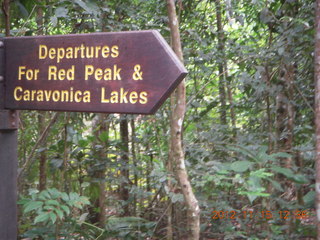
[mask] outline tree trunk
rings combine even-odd
[[[315,65],[314,63],[315,71],[315,115],[316,137],[316,152],[315,156],[316,172],[316,182],[315,186],[316,194],[316,200],[317,218],[317,239],[320,239],[320,0],[316,0],[316,22],[315,20],[316,25],[315,46]]]
[[[294,107],[292,102],[293,98],[294,90],[293,92],[294,68],[291,63],[289,64],[283,64],[283,67],[281,75],[280,84],[283,90],[278,94],[277,99],[277,118],[276,122],[277,132],[277,147],[278,151],[283,152],[292,153],[294,120]],[[290,168],[292,164],[292,159],[293,158],[290,157],[282,159],[282,166],[285,167]]]
[[[12,1],[8,0],[4,0],[2,3],[2,8],[5,18],[5,36],[10,36],[10,2]]]
[[[175,173],[185,199],[188,211],[188,230],[190,230],[189,239],[195,240],[200,238],[200,209],[196,198],[193,192],[191,184],[189,180],[185,165],[184,152],[182,142],[182,127],[186,109],[186,96],[185,81],[183,80],[177,88],[175,95],[175,102],[171,116],[170,147],[172,159],[168,160],[174,162]],[[172,46],[179,59],[183,62],[183,57],[180,36],[179,27],[174,0],[167,0],[167,5],[171,35]]]
[[[68,192],[69,192],[69,185],[68,168],[69,157],[70,151],[70,147],[68,141],[68,128],[70,117],[70,113],[66,113],[65,115],[64,134],[64,145],[63,164],[61,177],[62,181],[61,181],[63,184],[61,184],[63,191]],[[64,186],[62,185],[64,184]]]
[[[105,227],[106,217],[105,208],[106,210],[106,182],[105,184],[106,172],[105,174],[106,169],[105,168],[98,171],[97,174],[99,181],[99,190],[98,209],[99,207],[98,218],[99,225],[102,229],[103,228]],[[102,132],[106,132],[109,137],[109,124],[106,124],[105,119],[106,121],[107,115],[105,114],[98,114],[99,129],[98,127],[99,136]],[[100,161],[104,161],[103,159],[107,156],[108,142],[104,142],[104,147],[105,151],[101,150],[99,152]]]
[[[174,230],[173,232],[174,226],[174,210],[175,204],[172,202],[170,198],[168,198],[168,202],[167,221],[167,228],[166,239],[168,240],[172,240],[174,235]],[[174,192],[174,186],[172,182],[173,172],[174,172],[173,167],[173,155],[172,157],[173,152],[171,148],[173,147],[170,145],[168,161],[167,160],[166,166],[167,172],[169,176],[168,177],[167,183],[168,191],[170,192]],[[170,97],[170,104],[172,114],[174,112],[175,98],[173,94]]]
[[[40,152],[39,171],[39,191],[45,190],[46,189],[46,185],[47,175],[46,170],[47,156],[46,151],[42,151]],[[42,8],[38,7],[37,10],[36,15],[37,13],[36,20],[38,31],[38,35],[43,35],[43,29],[42,31],[43,25],[43,12]],[[42,111],[38,111],[38,115],[39,135],[44,131],[45,127],[46,112]],[[46,142],[43,142],[42,146],[40,147],[45,148],[46,148]]]
[[[167,240],[172,240],[173,238],[173,213],[174,203],[172,203],[170,197],[168,200],[168,204],[167,221],[167,232],[166,236]],[[167,183],[167,186],[170,192],[174,191],[173,190],[173,186],[171,178],[173,172],[172,161],[169,161],[173,158],[169,157],[169,160],[166,167],[167,167],[167,169],[169,176]]]
[[[295,69],[293,50],[291,39],[287,39],[285,45],[285,51],[282,59],[280,71],[280,84],[283,90],[280,92],[277,103],[278,106],[277,111],[277,118],[278,144],[278,150],[284,152],[292,154],[292,150],[294,137],[293,130],[294,132],[294,122],[295,110],[293,100],[294,102],[294,91]],[[294,19],[298,13],[298,3],[296,2],[291,6],[287,6],[283,8],[283,15]],[[292,166],[292,157],[282,159],[282,166],[289,168]]]
[[[39,191],[45,190],[46,186],[46,180],[47,176],[46,171],[46,166],[47,158],[46,151],[42,151],[40,152],[39,171]],[[43,27],[43,12],[42,8],[38,7],[36,12],[37,16],[36,15],[36,20],[38,31],[38,35],[42,35],[43,33],[42,29]],[[44,131],[45,127],[45,120],[46,112],[40,111],[39,110],[38,115],[38,116],[39,135]],[[44,148],[46,147],[46,142],[44,142],[41,147]]]
[[[94,207],[90,211],[91,218],[91,222],[95,224],[97,223],[99,227],[103,228],[105,227],[106,215],[105,211],[106,207],[106,189],[105,179],[106,175],[105,172],[106,170],[104,166],[103,162],[107,154],[108,142],[99,142],[99,136],[105,131],[109,137],[109,124],[104,123],[108,115],[102,114],[97,114],[94,120],[93,124],[94,134],[97,140],[94,144],[93,148],[94,154],[97,159],[98,165],[99,165],[98,169],[95,169],[91,177],[92,177],[93,181],[92,181],[90,189],[98,192],[98,197],[92,200]],[[104,147],[97,150],[95,147],[96,144],[100,144]],[[95,210],[98,209],[98,211]]]
[[[216,8],[217,25],[218,37],[218,49],[221,55],[219,57],[220,59],[218,60],[219,64],[218,66],[219,72],[219,91],[220,105],[221,103],[220,110],[220,122],[223,126],[227,124],[226,111],[226,98],[225,83],[226,75],[225,77],[226,70],[224,65],[225,63],[224,56],[224,51],[225,47],[224,43],[225,39],[224,32],[223,32],[221,7],[220,0],[215,0]]]
[[[46,151],[41,151],[40,153],[39,172],[39,191],[42,191],[46,189],[46,182],[47,178],[46,167],[47,158]],[[45,127],[45,112],[38,112],[38,116],[39,132],[40,133],[39,135],[44,131]],[[46,146],[46,142],[43,142],[42,144],[42,148],[45,148]]]
[[[120,126],[121,147],[121,178],[122,178],[120,186],[120,195],[121,199],[124,203],[122,216],[128,216],[130,215],[129,210],[129,206],[128,202],[129,196],[129,191],[128,187],[129,179],[129,171],[128,167],[129,161],[129,140],[128,125],[128,121],[125,115],[121,115]]]
[[[138,187],[138,171],[137,167],[138,165],[136,157],[136,147],[135,140],[136,136],[135,125],[135,119],[131,119],[130,123],[131,125],[131,145],[132,161],[134,168],[134,181],[133,183],[136,188]],[[133,216],[137,216],[137,194],[134,194],[133,212]]]
[[[292,152],[294,136],[294,124],[295,110],[293,102],[294,100],[294,87],[293,87],[295,75],[295,69],[294,64],[290,63],[285,65],[285,75],[286,89],[288,102],[287,105],[288,118],[287,123],[287,135],[285,143],[285,150],[291,154],[293,154]],[[285,167],[290,168],[292,165],[292,157],[286,159]]]

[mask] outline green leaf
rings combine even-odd
[[[85,213],[81,215],[78,221],[78,222],[80,225],[85,222],[86,219],[89,213]]]
[[[178,193],[179,194],[172,193],[171,195],[171,199],[172,203],[181,202],[185,201],[184,200],[184,198],[182,194]]]
[[[68,194],[64,192],[61,194],[61,196],[62,200],[66,202],[68,202],[70,199]]]
[[[254,192],[240,191],[239,194],[244,195],[246,195],[249,199],[251,203],[258,197],[269,197],[270,195],[269,193],[265,193],[258,191]]]
[[[28,202],[26,205],[25,203],[24,213],[30,212],[30,211],[41,208],[43,206],[43,202],[39,201],[32,201]]]
[[[58,18],[55,16],[51,16],[50,18],[50,22],[51,22],[53,27],[56,27],[58,22]]]
[[[48,191],[47,190],[43,190],[45,191],[40,192],[39,197],[40,200],[44,200],[52,198],[51,197]]]
[[[261,168],[255,171],[251,171],[250,173],[250,176],[254,176],[259,178],[262,179],[267,179],[272,176],[275,175],[271,172],[266,172],[266,169],[265,168]]]
[[[54,210],[59,218],[60,219],[62,220],[64,216],[64,214],[62,210],[55,208]]]
[[[35,224],[39,222],[44,222],[48,220],[49,218],[49,212],[41,212],[41,214],[40,214],[35,218],[34,223]]]
[[[80,139],[78,142],[78,146],[82,148],[86,148],[88,146],[89,142],[88,140]]]
[[[43,209],[46,210],[50,210],[47,212],[54,210],[52,209],[56,209],[51,205],[47,206],[44,206]]]
[[[51,198],[56,199],[60,197],[61,197],[61,192],[59,191],[55,188],[50,188],[52,189],[48,189],[48,191],[52,197],[50,198],[53,199]]]
[[[293,177],[293,181],[296,183],[301,184],[305,184],[309,183],[308,179],[303,175],[301,174],[297,174]]]
[[[84,205],[89,205],[90,203],[89,199],[87,197],[83,196],[82,197],[81,195],[80,200]]]
[[[55,223],[57,219],[57,215],[53,212],[49,212],[49,216],[53,224]]]
[[[254,163],[247,161],[236,161],[231,164],[231,169],[236,172],[244,172],[249,169],[252,165]]]
[[[276,181],[273,180],[269,178],[267,180],[271,182],[274,188],[279,191],[284,192],[284,190],[281,185],[281,184]]]
[[[270,157],[271,155],[274,159],[278,157],[279,158],[289,158],[293,157],[289,154],[285,152],[279,152],[277,153],[271,154]]]
[[[59,207],[61,207],[61,209],[63,209],[66,213],[68,216],[70,214],[70,210],[68,206],[63,205]]]
[[[303,200],[306,206],[312,206],[314,203],[316,196],[316,195],[315,191],[309,191],[303,198]]]
[[[56,200],[49,200],[44,203],[47,205],[61,206],[60,205],[60,203]]]
[[[271,169],[275,172],[282,174],[289,178],[294,178],[295,175],[292,170],[288,168],[284,168],[277,166],[272,166]]]
[[[109,138],[109,134],[105,131],[104,131],[99,135],[99,139],[103,142],[107,142]]]
[[[17,5],[19,10],[20,10],[20,12],[23,17],[27,17],[29,14],[29,13],[25,6],[18,1],[14,1],[16,5]]]
[[[288,178],[296,183],[301,184],[306,184],[310,182],[308,180],[304,175],[300,174],[295,174],[292,170],[288,168],[284,168],[276,166],[273,166],[271,169],[276,172],[284,175]]]
[[[244,147],[235,147],[231,146],[226,148],[229,149],[232,151],[239,152],[237,153],[242,153],[242,154],[251,158],[255,160],[256,162],[257,160],[253,154],[247,149]]]
[[[262,189],[262,191],[264,191],[264,188],[263,190],[261,184],[261,178],[260,178],[256,176],[251,176],[251,174],[248,180],[248,189],[251,191],[258,191],[260,189]]]
[[[73,192],[69,193],[69,198],[71,201],[74,200],[78,200],[79,198],[79,194],[75,193],[76,192]]]
[[[68,13],[68,9],[64,7],[60,6],[62,7],[58,7],[55,11],[55,15],[57,18],[62,17],[64,18],[67,17]]]
[[[97,14],[98,9],[97,5],[92,2],[85,2],[81,0],[74,0],[75,2],[76,3],[86,11],[90,14]]]
[[[81,184],[81,188],[85,188],[91,185],[90,184],[89,182],[84,182]]]

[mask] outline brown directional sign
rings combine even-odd
[[[150,114],[155,112],[186,75],[187,71],[163,38],[157,31],[141,31],[110,33],[102,33],[71,35],[4,38],[5,52],[5,109],[35,110],[71,111],[92,112]]]

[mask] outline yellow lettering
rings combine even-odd
[[[75,94],[75,102],[81,102],[82,100],[82,92],[80,91],[76,91]]]
[[[144,91],[140,93],[140,101],[139,99],[140,104],[146,104],[148,101],[147,95],[148,96],[147,92]]]
[[[68,102],[69,100],[69,92],[66,90],[62,90],[61,93],[61,102]]]
[[[64,80],[66,75],[66,71],[64,69],[60,69],[58,72],[58,79],[60,80]]]
[[[119,52],[118,47],[119,46],[116,45],[112,46],[111,51],[111,55],[114,59],[115,58],[119,56]]]
[[[103,46],[102,50],[102,54],[101,52],[103,58],[108,58],[109,56],[110,50],[108,46]]]
[[[128,91],[124,91],[124,89],[122,88],[120,88],[120,103],[128,103],[127,97]]]
[[[32,80],[33,76],[33,74],[32,70],[28,69],[26,73],[26,79],[28,80]]]
[[[56,49],[54,48],[50,48],[49,51],[49,57],[50,59],[54,59],[56,56]]]
[[[118,98],[119,100],[118,96],[118,92],[117,91],[113,91],[112,93],[111,91],[111,95],[110,102],[113,103],[118,103]]]
[[[82,43],[80,47],[81,53],[81,58],[85,58],[85,54],[83,53],[85,53],[84,49],[85,51],[85,48],[83,44]]]
[[[113,58],[117,58],[119,55],[119,46],[115,45],[111,46],[111,47],[107,45],[99,46],[87,46],[84,44],[79,45],[81,46],[69,47],[65,48],[63,47],[53,48],[55,47],[49,48],[45,45],[39,45],[38,51],[38,55],[39,59],[44,59],[48,58],[51,59],[55,59],[57,63],[59,63],[64,59],[83,58],[81,59],[88,58],[107,58],[111,56]]]
[[[34,80],[37,80],[38,79],[39,69],[35,69],[34,72]]]
[[[40,102],[44,101],[44,99],[43,90],[38,90],[37,95],[37,101]]]
[[[119,68],[118,70],[117,65],[114,65],[113,80],[121,80],[120,71],[123,69]]]
[[[101,103],[109,103],[109,99],[106,99],[105,96],[105,89],[103,86],[101,89]]]
[[[57,79],[61,80],[65,80],[67,78],[69,80],[74,80],[74,78],[75,68],[73,64],[71,68],[66,70],[64,69],[60,69],[58,70],[56,66],[49,66],[48,71],[48,80],[57,80]]]
[[[75,51],[74,54],[75,56],[73,57],[78,58],[78,52],[80,51],[80,47],[75,47]]]
[[[57,80],[57,67],[55,66],[49,66],[48,73],[48,80],[53,80],[51,79],[56,80]]]
[[[106,68],[104,71],[104,80],[112,80],[112,72],[110,68]]]
[[[74,91],[73,86],[72,88],[71,86],[69,90],[38,90],[34,89],[28,90],[29,89],[24,89],[20,86],[16,86],[13,92],[14,99],[17,101],[29,101],[44,102],[42,101],[51,102],[72,102],[74,101],[78,103],[82,102],[86,103],[90,103],[91,101],[91,93],[90,91],[86,91],[82,92],[81,90]]]
[[[46,101],[50,101],[52,93],[52,90],[47,91],[46,89],[44,92]]]
[[[18,80],[21,80],[22,79],[22,75],[26,74],[25,73],[25,71],[24,71],[26,68],[26,66],[19,66]]]
[[[18,80],[22,80],[22,76],[25,75],[26,79],[29,80],[36,80],[38,79],[39,69],[33,69],[35,70],[29,69],[26,70],[26,66],[19,66],[18,75]]]
[[[63,59],[65,56],[65,49],[63,48],[58,48],[57,51],[57,63],[59,63],[61,59]]]
[[[88,80],[89,75],[92,75],[94,72],[94,67],[91,65],[85,65],[85,80]]]
[[[90,102],[91,100],[91,98],[90,91],[85,91],[84,94],[83,98],[83,102]]]
[[[129,97],[129,101],[131,104],[135,104],[137,101],[138,96],[137,92],[134,91],[130,93]]]
[[[36,90],[32,90],[31,93],[31,101],[34,101],[36,92],[38,91]]]
[[[18,96],[18,92],[22,92],[23,91],[22,87],[19,86],[15,88],[14,91],[14,99],[17,101],[21,101],[22,100],[22,96],[20,96],[22,95]]]
[[[68,70],[67,71],[67,80],[74,80],[75,68],[75,67],[73,64],[72,67]]]
[[[25,90],[23,94],[23,100],[26,101],[30,101],[30,91],[29,90]]]
[[[93,58],[94,56],[94,47],[86,47],[86,57],[89,58]]]
[[[68,59],[72,59],[73,57],[73,48],[72,47],[68,47],[66,50],[66,58]]]
[[[95,49],[95,58],[98,58],[99,56],[99,52],[101,48],[101,46],[96,46]]]
[[[101,80],[103,75],[103,72],[101,68],[97,68],[95,71],[95,79],[97,80]]]
[[[70,102],[73,102],[73,87],[71,87],[70,90]]]
[[[60,99],[60,92],[57,90],[55,90],[54,92],[53,90],[52,99],[54,102],[58,102]]]
[[[44,59],[48,56],[47,55],[48,50],[46,45],[39,45],[39,59]]]

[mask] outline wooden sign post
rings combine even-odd
[[[158,32],[153,31],[142,31],[69,35],[8,38],[0,39],[0,240],[15,240],[17,236],[17,211],[16,207],[17,191],[16,177],[17,171],[17,117],[14,110],[41,110],[137,114],[153,114],[161,105],[186,75],[187,71],[163,38]]]
[[[16,204],[17,198],[17,128],[18,126],[16,112],[4,109],[4,94],[5,90],[4,79],[4,46],[3,39],[0,37],[0,110],[0,240],[17,240],[17,208]]]

